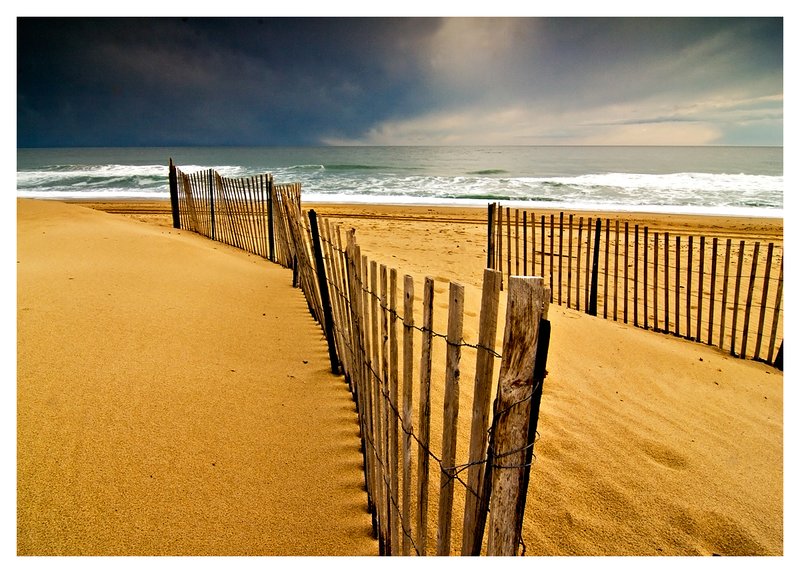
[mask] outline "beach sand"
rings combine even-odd
[[[291,288],[291,271],[190,233],[144,224],[83,207],[54,202],[22,200],[18,204],[17,554],[21,555],[374,555],[378,550],[365,504],[355,409],[346,384],[331,375],[325,344],[299,290]]]
[[[123,202],[91,205],[116,214],[103,214],[78,207],[22,202],[19,216],[18,545],[19,553],[227,553],[356,554],[372,552],[354,412],[342,379],[326,373],[324,345],[297,291],[290,288],[290,272],[195,235],[172,230],[168,203]],[[758,362],[733,358],[713,347],[628,326],[551,305],[552,338],[523,532],[527,555],[783,555],[783,372]],[[464,339],[476,340],[480,278],[485,264],[485,209],[417,207],[305,205],[355,231],[364,254],[420,281],[427,275],[436,278],[437,314],[446,302],[446,282],[451,279],[467,285]],[[655,230],[782,241],[782,220],[636,215]],[[282,467],[285,452],[298,464],[303,449],[263,417],[279,403],[293,405],[281,420],[309,442],[308,466]],[[306,486],[299,480],[324,460],[334,463],[333,472]],[[435,364],[432,411],[442,412],[443,375]],[[466,459],[468,418],[460,415],[457,461]],[[278,520],[266,505],[277,495],[294,499]],[[466,366],[461,389],[462,410],[471,407],[472,384]],[[454,554],[460,549],[459,493],[454,508]],[[306,529],[305,522],[324,523],[325,544]],[[289,372],[302,380],[291,382],[316,389],[301,395],[285,382]],[[301,335],[317,344],[300,352],[291,337]],[[258,323],[280,312],[292,312],[282,322]],[[113,240],[112,228],[138,237]],[[153,478],[163,473],[166,487],[153,488]],[[146,308],[147,331],[122,326],[142,323]],[[433,419],[432,437],[441,436],[441,423]],[[107,299],[117,292],[126,303],[122,306]],[[206,323],[198,308],[215,310]],[[221,468],[230,469],[224,480],[214,480]],[[331,522],[321,515],[327,508],[337,515]],[[182,527],[192,534],[169,538]],[[269,284],[270,299],[264,300],[263,285]],[[294,532],[283,537],[281,522]],[[219,291],[232,292],[230,305]],[[465,365],[475,358],[465,351]]]

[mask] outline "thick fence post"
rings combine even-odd
[[[526,504],[528,487],[530,480],[530,474],[533,456],[534,444],[537,431],[544,380],[546,376],[546,366],[549,348],[551,326],[547,316],[546,305],[539,326],[537,346],[533,376],[533,393],[531,399],[531,411],[529,421],[527,446],[525,450],[525,458],[523,478],[517,508],[516,538],[519,542],[522,538],[523,518]]]
[[[170,197],[173,223],[173,227],[180,230],[180,218],[176,168],[173,162],[172,157],[169,160],[169,172],[168,176]]]
[[[517,524],[521,518],[518,514],[521,492],[524,481],[524,469],[530,420],[532,396],[534,389],[534,376],[540,326],[545,302],[550,295],[545,288],[542,277],[512,277],[509,282],[509,290],[505,330],[490,448],[489,461],[492,472],[487,555],[515,555],[518,547]]]
[[[319,287],[320,296],[323,309],[324,323],[324,329],[327,341],[332,373],[339,374],[339,363],[336,348],[333,329],[334,329],[329,292],[321,246],[316,212],[312,209],[309,213],[309,220],[311,229],[316,270]]]
[[[594,247],[591,280],[591,289],[587,313],[588,315],[597,316],[597,299],[598,283],[599,261],[600,238],[601,230],[601,220],[598,216],[596,220],[594,239]]]

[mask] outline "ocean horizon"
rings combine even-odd
[[[301,182],[304,201],[320,203],[361,203],[480,206],[492,202],[531,209],[541,208],[772,217],[783,217],[783,147],[697,146],[474,146],[454,147],[414,146],[325,146],[316,147],[124,147],[102,148],[17,148],[17,197],[30,198],[106,200],[127,199],[168,199],[168,163],[171,158],[184,173],[213,169],[227,177],[242,177],[270,172],[278,183]]]

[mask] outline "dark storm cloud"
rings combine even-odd
[[[593,18],[430,19],[389,18],[139,19],[18,19],[18,146],[104,145],[386,143],[472,143],[611,142],[628,137],[682,138],[691,143],[737,143],[754,133],[766,143],[779,144],[782,137],[782,19],[615,19]],[[635,125],[646,126],[635,134],[630,129]],[[725,141],[733,133],[738,141]]]
[[[70,19],[20,19],[18,23],[18,116],[20,145],[98,144],[217,143],[282,143],[288,138],[297,143],[317,142],[321,132],[352,136],[381,118],[384,108],[403,109],[409,82],[413,81],[413,58],[403,53],[414,48],[415,37],[436,25],[434,21],[379,21],[335,19]]]

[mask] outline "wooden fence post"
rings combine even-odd
[[[418,425],[419,423],[417,478],[417,548],[420,555],[426,555],[427,549],[427,526],[429,467],[430,409],[430,395],[432,356],[433,321],[434,303],[434,278],[426,277],[424,282],[423,299],[423,318],[420,366],[419,405]]]
[[[494,216],[496,205],[496,203],[488,203],[487,228],[487,268],[495,268],[494,259],[494,252],[495,248],[494,239],[495,234],[494,229],[495,220]]]
[[[591,290],[588,304],[587,315],[597,316],[598,275],[599,269],[600,233],[601,235],[601,218],[596,218],[596,223],[594,237],[594,249],[592,263]]]
[[[409,555],[412,540],[411,531],[411,470],[412,442],[413,370],[413,349],[414,317],[413,313],[414,299],[414,280],[410,275],[404,275],[403,346],[403,417],[402,422],[404,435],[403,440],[403,476],[402,485],[403,489],[402,522],[403,536],[402,551],[403,555]]]
[[[772,324],[768,355],[768,362],[772,362],[776,338],[778,322],[780,314],[782,300],[783,280],[783,256],[781,253],[780,272],[777,287],[776,302],[773,313]],[[776,366],[783,371],[782,360],[782,352],[783,342],[781,342],[781,349],[779,350],[781,358],[780,366],[777,366],[777,357],[776,360]]]
[[[266,191],[267,199],[268,234],[269,250],[269,257],[271,261],[275,262],[275,246],[274,223],[274,213],[273,202],[274,188],[273,175],[268,173],[267,178],[267,187]]]
[[[533,392],[531,400],[531,410],[529,420],[527,446],[525,450],[525,459],[522,484],[519,497],[517,509],[516,539],[521,541],[522,537],[523,520],[527,496],[527,492],[530,480],[530,474],[533,457],[534,444],[537,432],[544,379],[547,373],[546,366],[549,347],[551,327],[550,323],[547,319],[547,304],[545,303],[540,322],[533,376]]]
[[[518,504],[522,485],[534,380],[534,367],[536,358],[540,323],[547,294],[542,277],[513,277],[510,281],[504,339],[493,425],[492,440],[490,445],[492,470],[492,493],[490,505],[487,554],[492,555],[516,555],[518,543],[516,531]]]
[[[501,276],[499,272],[488,268],[484,270],[479,331],[479,338],[473,396],[472,416],[470,434],[469,459],[470,466],[468,470],[462,541],[462,555],[480,555],[482,536],[477,534],[478,513],[480,504],[479,493],[483,482],[484,466],[478,462],[485,458],[488,438],[487,434],[494,361],[493,353],[496,335],[499,296]]]
[[[180,214],[178,194],[176,168],[173,162],[172,157],[169,160],[169,172],[168,176],[170,197],[172,213],[173,227],[180,230]]]
[[[212,240],[216,240],[215,225],[214,191],[214,173],[213,169],[209,169],[208,172],[209,199],[210,221],[210,235]]]
[[[334,374],[339,374],[339,362],[336,349],[334,334],[334,327],[328,286],[320,239],[316,212],[312,209],[309,213],[309,218],[312,236],[314,254],[321,301],[323,309],[324,329],[327,341],[329,356],[331,364],[331,369]]]
[[[451,282],[448,308],[447,347],[444,400],[440,489],[438,513],[437,556],[450,555],[454,482],[457,470],[455,466],[456,454],[459,401],[461,346],[463,327],[464,295],[464,285]]]

